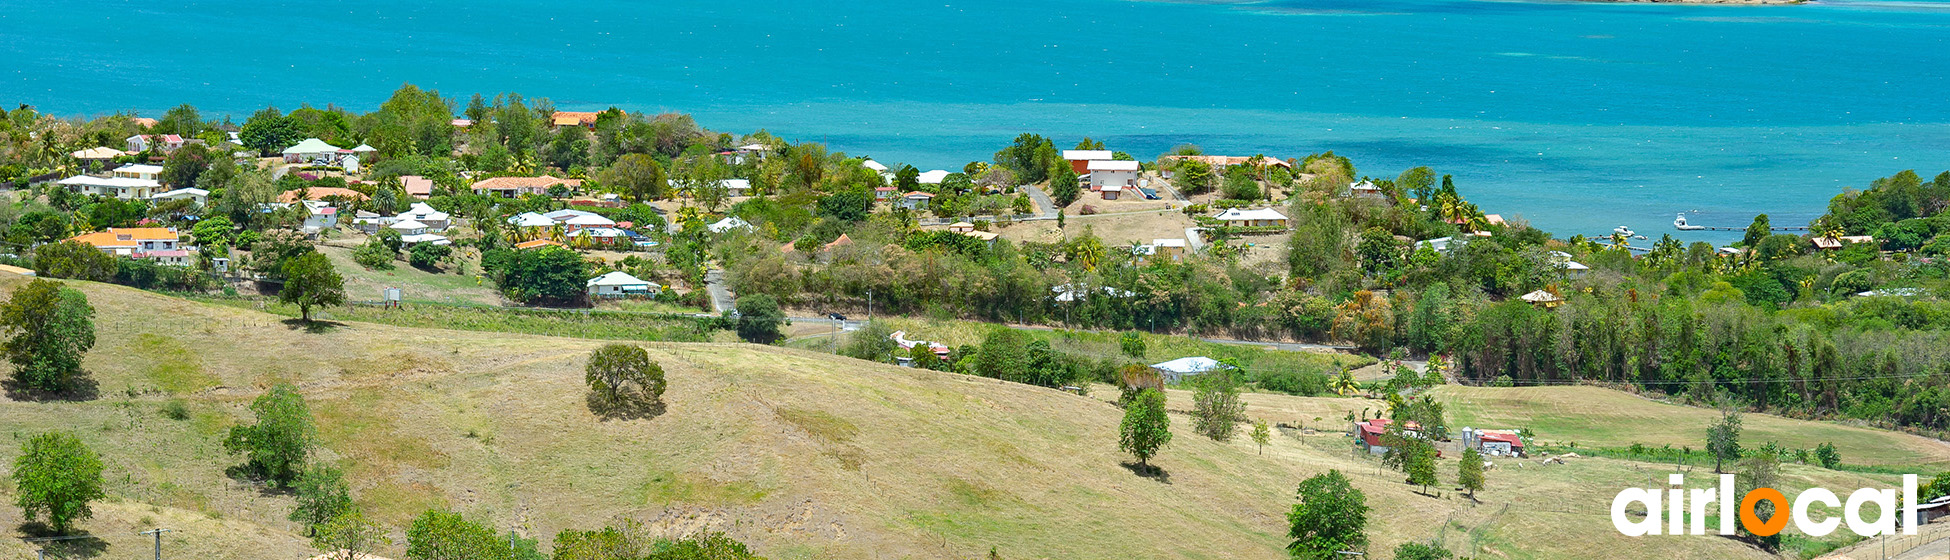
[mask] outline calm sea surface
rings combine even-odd
[[[261,106],[338,105],[368,111],[404,81],[456,96],[507,91],[552,99],[560,108],[662,110],[693,112],[709,128],[741,132],[759,129],[928,169],[985,159],[1020,131],[1038,131],[1067,143],[1087,134],[1145,159],[1186,141],[1219,153],[1289,157],[1329,149],[1354,158],[1362,173],[1385,177],[1424,163],[1455,176],[1464,193],[1488,211],[1523,217],[1560,235],[1600,233],[1622,223],[1657,237],[1679,211],[1694,212],[1693,223],[1743,225],[1757,212],[1771,213],[1776,224],[1806,222],[1838,191],[1907,168],[1933,175],[1950,167],[1950,0],[1896,2],[1839,0],[1798,6],[1688,6],[1446,0],[1294,0],[1173,2],[1011,0],[861,3],[818,0],[717,2],[398,2],[132,2],[0,0],[0,104],[28,103],[62,115],[132,110],[151,117],[182,101],[240,120]]]

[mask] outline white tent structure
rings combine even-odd
[[[713,233],[724,233],[736,229],[750,230],[753,226],[744,220],[736,216],[732,216],[720,220],[706,226],[707,230]]]
[[[1229,367],[1211,358],[1203,356],[1194,356],[1181,358],[1151,365],[1151,369],[1158,370],[1168,383],[1176,383],[1182,381],[1183,377],[1197,375],[1216,370]]]
[[[931,170],[918,174],[918,182],[922,184],[940,184],[951,172],[944,170]]]
[[[567,219],[564,223],[568,225],[583,227],[607,227],[616,225],[616,222],[600,215],[591,214],[589,215],[577,216]]]

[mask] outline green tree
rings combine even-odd
[[[1172,180],[1174,186],[1187,195],[1197,195],[1212,191],[1216,175],[1210,164],[1197,160],[1181,160],[1177,165]]]
[[[1308,478],[1299,485],[1296,495],[1300,500],[1287,515],[1290,526],[1289,536],[1294,539],[1287,549],[1294,558],[1309,560],[1326,560],[1340,558],[1339,553],[1345,551],[1362,552],[1368,542],[1365,532],[1368,508],[1365,504],[1365,494],[1353,487],[1344,474],[1332,469],[1328,473]]]
[[[1746,458],[1740,461],[1741,470],[1736,477],[1737,485],[1737,496],[1744,496],[1758,488],[1781,488],[1779,472],[1780,462],[1778,455],[1767,453],[1760,453]],[[1773,551],[1779,547],[1781,535],[1777,534],[1766,537],[1755,536],[1748,532],[1744,524],[1736,524],[1740,532],[1754,538],[1766,550]],[[1760,519],[1773,519],[1775,515],[1783,515],[1788,512],[1777,512],[1772,501],[1762,500],[1755,504],[1754,515]]]
[[[592,352],[585,367],[585,380],[591,392],[591,405],[603,415],[616,411],[631,411],[648,410],[661,404],[661,396],[666,389],[665,374],[660,365],[650,359],[646,350],[638,346],[627,344],[607,344]]]
[[[312,308],[344,304],[345,300],[342,277],[334,270],[328,258],[321,253],[313,252],[286,261],[280,268],[286,280],[279,294],[280,302],[299,305],[301,312],[301,320],[310,322]]]
[[[1444,560],[1454,558],[1453,553],[1435,543],[1404,542],[1394,550],[1394,560]]]
[[[450,246],[431,243],[417,243],[408,248],[408,261],[412,266],[425,270],[434,271],[440,263],[448,259],[453,254]]]
[[[219,156],[211,153],[203,144],[187,144],[170,155],[158,177],[161,183],[176,188],[196,187],[198,178],[210,167],[211,161]]]
[[[37,276],[45,278],[61,278],[105,282],[112,280],[117,267],[112,256],[89,244],[78,241],[63,241],[41,245],[34,250],[34,267]]]
[[[393,270],[397,253],[384,242],[381,237],[376,235],[369,238],[355,250],[352,255],[354,262],[370,270]]]
[[[1839,452],[1833,444],[1828,442],[1825,442],[1818,445],[1814,451],[1814,457],[1817,463],[1824,468],[1832,470],[1837,469],[1841,466],[1841,457]]]
[[[1397,177],[1395,184],[1404,192],[1410,193],[1414,198],[1425,203],[1430,200],[1437,177],[1431,168],[1424,166],[1410,169],[1405,171]]]
[[[485,526],[468,521],[455,511],[429,510],[414,520],[407,532],[407,557],[412,560],[513,560],[513,550],[510,543]]]
[[[1123,354],[1137,360],[1144,360],[1147,352],[1146,342],[1142,334],[1133,331],[1122,333],[1119,340],[1120,349]]]
[[[1437,484],[1436,473],[1436,451],[1431,443],[1420,438],[1405,438],[1402,443],[1391,447],[1390,453],[1400,453],[1400,467],[1407,475],[1407,483],[1423,487],[1421,491],[1426,492],[1428,486]]]
[[[1018,136],[1011,145],[997,152],[994,156],[994,162],[1011,171],[1025,184],[1040,183],[1048,179],[1056,164],[1068,167],[1051,141],[1037,134],[1023,133]]]
[[[370,521],[360,512],[354,509],[349,509],[316,526],[312,536],[312,546],[325,554],[326,560],[365,560],[374,551],[391,543],[384,527]]]
[[[664,198],[669,194],[665,170],[654,158],[645,154],[628,154],[619,158],[608,167],[598,174],[598,180],[603,184],[620,190],[623,195],[638,203]]]
[[[1149,469],[1148,460],[1154,456],[1160,448],[1169,443],[1172,437],[1169,427],[1170,422],[1165,410],[1165,397],[1159,390],[1146,388],[1140,391],[1127,406],[1120,430],[1120,450],[1130,453],[1138,459],[1141,468]]]
[[[289,485],[298,477],[314,444],[316,432],[305,398],[290,384],[278,384],[253,402],[250,408],[256,419],[256,425],[232,427],[224,443],[225,449],[233,453],[245,453],[247,457],[246,472],[266,479],[274,486]]]
[[[272,155],[305,139],[296,124],[274,107],[270,107],[253,114],[242,126],[239,133],[239,138],[246,147],[257,152],[262,156]]]
[[[8,337],[0,347],[14,367],[12,382],[30,389],[53,392],[74,388],[82,374],[82,357],[95,345],[95,332],[92,320],[94,310],[82,292],[67,288],[57,281],[37,279],[16,290],[6,302],[0,304],[0,332]]]
[[[235,228],[234,224],[225,216],[214,216],[197,222],[191,229],[194,242],[200,246],[207,247],[230,246]]]
[[[1251,435],[1252,439],[1258,448],[1258,452],[1263,455],[1263,447],[1270,442],[1270,431],[1268,423],[1263,420],[1254,420]]]
[[[1466,447],[1459,460],[1458,479],[1458,484],[1467,490],[1469,498],[1473,501],[1475,492],[1484,488],[1485,482],[1482,457],[1474,447]]]
[[[839,347],[838,354],[862,360],[878,362],[886,362],[891,360],[899,345],[891,337],[892,330],[880,321],[869,321],[862,327],[848,335],[846,343]]]
[[[342,470],[328,465],[314,464],[297,477],[295,487],[296,504],[288,519],[306,526],[315,538],[320,526],[354,510],[353,499]]]
[[[1739,414],[1731,409],[1726,409],[1720,420],[1708,428],[1706,450],[1715,458],[1715,473],[1723,473],[1723,463],[1738,461],[1741,456],[1741,447],[1739,443],[1739,436],[1741,429],[1741,419]]]
[[[1742,243],[1744,247],[1751,249],[1755,248],[1766,238],[1771,235],[1770,222],[1767,214],[1759,214],[1754,218],[1752,223],[1746,228]]]
[[[785,316],[776,299],[769,295],[759,294],[739,299],[736,306],[739,317],[737,323],[737,334],[746,341],[764,344],[770,344],[781,336],[781,326],[785,320]]]
[[[511,299],[527,303],[545,302],[563,304],[580,302],[586,295],[586,282],[589,277],[588,266],[576,252],[564,248],[550,246],[539,249],[518,251],[507,249],[490,250],[483,254],[482,266],[496,282],[502,292]]]
[[[1079,177],[1070,166],[1058,164],[1060,165],[1050,173],[1049,194],[1054,204],[1060,208],[1064,208],[1075,202],[1082,194]]]
[[[1194,410],[1194,429],[1198,433],[1219,442],[1229,441],[1236,431],[1236,424],[1244,419],[1244,404],[1241,398],[1241,388],[1233,372],[1228,370],[1208,372],[1195,377]]]
[[[105,495],[102,489],[102,462],[76,435],[63,432],[50,432],[32,436],[22,447],[20,455],[15,459],[12,476],[17,494],[17,502],[27,520],[33,521],[45,514],[48,523],[57,534],[67,534],[74,521],[91,517],[90,501],[103,499]]]

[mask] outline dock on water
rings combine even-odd
[[[1687,222],[1685,215],[1681,213],[1676,218],[1673,224],[1676,229],[1683,231],[1745,231],[1747,227],[1727,227],[1692,225]],[[1809,226],[1781,226],[1779,227],[1769,227],[1769,231],[1809,231]]]

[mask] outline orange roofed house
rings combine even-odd
[[[514,198],[527,194],[546,195],[549,187],[560,184],[572,188],[579,188],[583,180],[558,178],[548,175],[536,177],[500,177],[483,180],[473,184],[472,188],[475,192],[509,198]]]
[[[590,130],[594,130],[599,112],[577,112],[557,111],[552,114],[551,123],[552,129],[559,129],[566,126],[580,126]]]
[[[179,266],[188,266],[190,253],[181,247],[179,235],[175,231],[165,228],[110,228],[104,231],[78,235],[69,239],[90,245],[108,254],[134,258],[154,259],[160,264]]]

